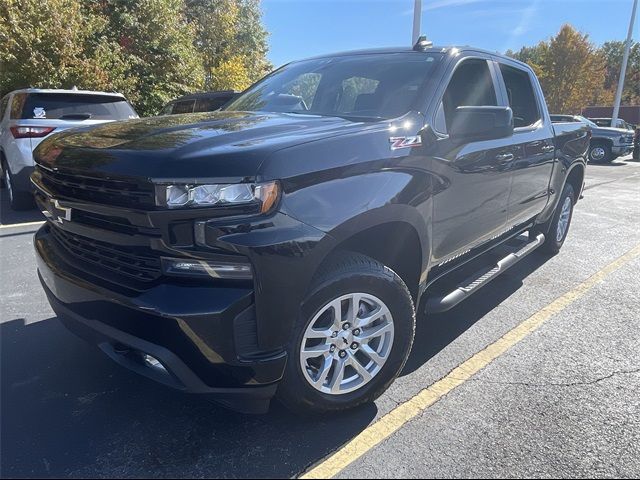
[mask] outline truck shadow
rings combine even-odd
[[[422,366],[488,313],[508,298],[521,287],[524,279],[549,260],[550,256],[536,252],[522,260],[482,289],[480,293],[476,293],[449,311],[442,313],[429,315],[422,312],[417,319],[416,334],[411,354],[401,376],[408,375]],[[466,273],[471,274],[474,270],[470,268]],[[466,277],[464,271],[460,277]],[[500,255],[493,257],[497,260]]]
[[[9,200],[6,188],[2,188],[0,191],[0,224],[5,225],[37,221],[42,221],[44,218],[41,212],[34,207],[33,209],[22,211],[16,211],[12,210],[9,204]]]
[[[28,325],[20,318],[0,325],[1,410],[0,469],[4,477],[213,477],[294,477],[363,431],[379,412],[373,403],[348,414],[308,418],[294,417],[275,402],[268,416],[247,416],[228,411],[199,396],[188,396],[165,388],[114,365],[100,352],[67,332],[55,317]],[[403,374],[416,370],[519,288],[525,278],[549,258],[532,254],[495,281],[494,286],[447,313],[420,318],[414,350]]]

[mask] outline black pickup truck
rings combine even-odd
[[[588,125],[591,130],[591,137],[588,155],[589,161],[597,163],[611,163],[617,158],[628,154],[634,152],[634,134],[633,130],[622,128],[613,128],[607,125],[604,126],[597,124],[591,120],[579,115],[550,114],[551,119],[554,124],[569,122],[579,122]]]
[[[414,47],[348,52],[291,63],[266,76],[219,112],[140,119],[61,133],[43,142],[35,152],[37,167],[32,177],[39,206],[48,218],[35,237],[39,276],[53,309],[68,328],[99,346],[113,360],[137,372],[184,391],[210,394],[218,401],[244,412],[264,412],[276,394],[287,407],[304,412],[339,411],[372,401],[384,391],[402,370],[413,344],[416,316],[449,310],[535,249],[557,253],[565,240],[574,208],[582,191],[590,129],[581,123],[552,125],[538,81],[527,65],[474,48],[434,48],[422,41]],[[482,258],[497,257],[449,289],[435,288]]]

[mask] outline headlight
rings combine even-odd
[[[274,181],[260,184],[240,183],[236,184],[217,184],[195,185],[182,184],[156,185],[156,196],[158,205],[170,208],[189,207],[197,207],[255,205],[261,213],[265,213],[272,209],[278,199],[280,191],[278,182]]]

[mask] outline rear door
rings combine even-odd
[[[432,259],[433,263],[440,263],[462,254],[504,232],[507,218],[507,207],[511,178],[510,165],[511,137],[494,140],[478,141],[462,144],[448,139],[447,130],[453,113],[458,106],[500,106],[501,102],[497,86],[497,78],[494,66],[488,57],[470,52],[455,60],[455,65],[451,66],[452,72],[445,75],[446,81],[432,126],[439,139],[426,151],[431,159],[432,170],[439,183],[435,188],[433,204]]]
[[[542,102],[543,97],[538,83],[532,72],[509,60],[497,59],[499,76],[503,98],[514,112],[514,127],[513,144],[509,152],[513,156],[509,168],[512,173],[512,182],[509,199],[507,227],[514,227],[529,221],[543,210],[550,196],[550,181],[555,162],[554,137],[550,119],[546,115],[546,110]]]

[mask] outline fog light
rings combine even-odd
[[[214,278],[247,280],[252,278],[252,272],[250,264],[246,263],[242,263],[185,259],[162,258],[162,264],[164,272],[169,275],[188,276],[204,276]]]

